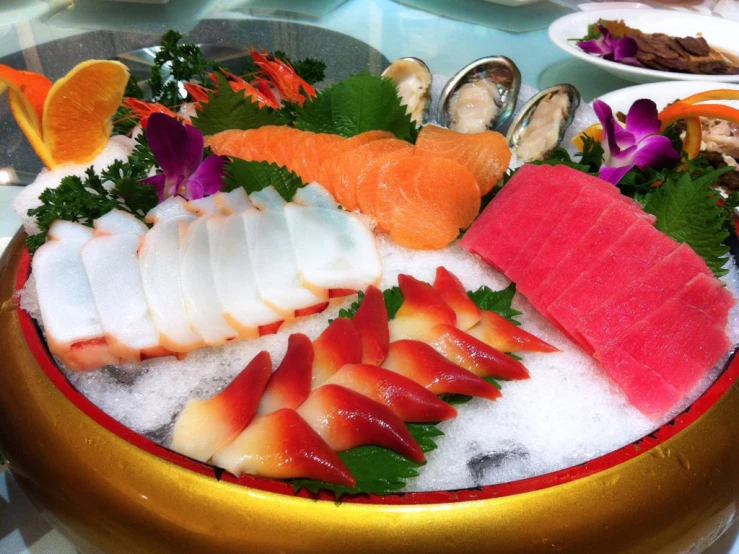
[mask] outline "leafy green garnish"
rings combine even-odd
[[[583,138],[583,151],[574,155],[580,160],[573,160],[565,149],[561,147],[556,148],[546,159],[539,161],[531,162],[538,165],[565,165],[586,173],[597,175],[603,160],[604,150],[600,143],[591,137],[585,135]]]
[[[725,227],[725,217],[722,209],[718,204],[719,197],[718,192],[711,188],[711,184],[724,172],[734,168],[721,168],[692,179],[690,173],[682,173],[679,178],[668,180],[647,197],[644,206],[646,211],[656,216],[657,220],[656,225],[658,229],[681,243],[687,243],[698,254],[702,256],[715,275],[719,277],[726,274],[727,270],[723,268],[727,261],[726,256],[730,250],[724,243],[729,235]]]
[[[573,38],[567,39],[570,41],[583,41],[601,38],[602,34],[598,28],[599,25],[602,24],[603,19],[591,24],[587,28],[587,32],[585,36],[580,38]]]
[[[439,397],[446,402],[452,405],[461,405],[471,401],[473,397],[467,395],[457,394],[443,394],[439,396]],[[484,380],[493,385],[500,390],[502,390],[502,386],[498,380],[493,377],[483,377],[483,381]]]
[[[192,120],[193,125],[205,135],[212,135],[225,130],[234,129],[244,130],[257,128],[267,125],[280,125],[286,123],[279,112],[268,107],[260,107],[258,103],[251,101],[251,97],[244,95],[243,91],[237,92],[232,90],[223,74],[217,72],[218,84],[218,89],[208,93],[208,102],[203,102]]]
[[[352,488],[306,479],[294,479],[292,483],[296,491],[305,488],[314,493],[323,490],[332,491],[339,497],[345,494],[365,493],[382,495],[391,493],[405,487],[405,480],[418,475],[418,469],[423,464],[417,464],[390,450],[375,446],[361,446],[338,454],[357,481],[356,487]],[[406,424],[409,430],[425,454],[437,448],[435,438],[444,434],[433,424],[412,424]]]
[[[393,319],[403,302],[403,297],[398,286],[397,286],[384,290],[383,294],[389,319]],[[364,293],[359,290],[357,300],[351,304],[349,308],[342,308],[339,312],[338,317],[353,318],[360,306],[364,298]]]
[[[285,200],[289,202],[297,190],[305,185],[298,175],[284,167],[274,163],[251,161],[235,158],[225,166],[225,185],[222,190],[228,192],[242,186],[248,194],[259,191],[269,186],[273,186]]]
[[[321,60],[314,58],[307,57],[299,60],[293,61],[282,51],[277,50],[272,53],[276,58],[290,64],[298,75],[309,84],[313,85],[324,80],[325,76],[326,64]]]
[[[416,127],[400,100],[394,83],[387,79],[367,74],[360,74],[348,78],[318,93],[318,96],[306,102],[302,108],[297,108],[295,126],[300,129],[320,133],[331,133],[349,137],[371,130],[385,130],[393,133],[399,139],[413,141],[417,132]]]
[[[468,292],[468,295],[480,309],[492,311],[507,319],[516,325],[522,324],[514,318],[523,312],[521,312],[512,308],[512,302],[516,292],[516,286],[512,282],[508,287],[499,291],[492,291],[488,286],[483,286],[476,290]]]

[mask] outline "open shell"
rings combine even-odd
[[[394,81],[398,89],[398,93],[402,100],[402,104],[406,105],[413,121],[418,125],[423,124],[428,118],[428,112],[431,98],[432,74],[425,62],[418,58],[412,57],[395,59],[380,75]]]
[[[507,136],[508,143],[520,162],[527,162],[545,159],[561,142],[567,129],[571,124],[581,100],[580,92],[573,86],[568,84],[559,84],[543,90],[530,99],[522,109],[511,124]]]
[[[506,121],[513,113],[521,82],[520,71],[512,60],[504,56],[492,56],[479,59],[462,68],[445,86],[440,97],[437,119],[439,123],[459,132],[473,133],[496,129]]]

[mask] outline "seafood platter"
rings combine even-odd
[[[83,552],[491,552],[652,553],[701,552],[733,522],[739,493],[739,364],[732,361],[739,338],[739,274],[733,257],[739,189],[736,156],[739,92],[719,87],[680,98],[666,107],[640,97],[624,114],[597,100],[589,106],[569,83],[538,91],[525,86],[513,60],[493,55],[470,63],[446,80],[416,57],[394,60],[380,75],[360,74],[317,90],[326,64],[253,47],[243,71],[229,72],[171,31],[164,36],[150,79],[138,83],[119,62],[89,59],[55,82],[35,73],[0,65],[0,81],[18,124],[46,167],[13,203],[23,223],[0,262],[0,364],[5,375],[0,392],[0,448],[20,486]]]

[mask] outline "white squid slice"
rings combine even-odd
[[[256,284],[262,299],[267,306],[288,318],[293,317],[296,310],[316,305],[327,301],[329,293],[325,290],[309,290],[301,285],[294,252],[283,208],[260,211],[255,209],[244,212],[243,216],[250,260],[253,265]],[[252,194],[252,202],[256,204],[260,199],[255,200]]]
[[[315,207],[310,207],[289,203],[284,210],[289,231],[296,258],[297,268],[303,285],[312,289],[346,288],[356,290],[363,290],[371,284],[375,284],[380,281],[382,265],[372,232],[354,215],[344,211]]]
[[[227,193],[221,193],[216,195],[216,207],[222,214],[227,215],[238,214],[249,208],[251,204],[245,190],[241,187]]]
[[[142,281],[152,320],[159,335],[159,340],[163,347],[176,352],[188,352],[204,345],[203,338],[191,327],[181,283],[180,264],[180,233],[197,218],[185,211],[186,215],[181,215],[160,220],[142,239],[138,254]]]
[[[313,182],[297,190],[292,199],[292,202],[300,205],[317,207],[331,209],[338,209],[338,204],[331,193],[325,188],[317,182]]]
[[[201,200],[210,200],[210,204],[199,201],[190,202],[206,215],[197,218],[184,230],[180,238],[180,273],[182,289],[185,301],[185,307],[191,327],[199,334],[207,345],[219,345],[236,338],[239,334],[225,319],[225,310],[217,293],[214,274],[211,261],[212,251],[207,222],[211,217],[222,218],[222,215],[213,215],[216,210],[215,200],[212,196]]]
[[[69,369],[85,370],[92,369],[105,365],[118,363],[118,359],[109,352],[95,305],[89,281],[83,265],[80,253],[81,247],[95,235],[92,229],[77,223],[57,220],[49,229],[48,240],[34,255],[32,265],[33,274],[35,278],[40,310],[48,345],[52,353],[60,358]]]
[[[140,236],[145,234],[149,228],[137,218],[131,214],[118,209],[114,209],[93,222],[96,236],[128,234]]]
[[[186,209],[187,201],[183,198],[179,196],[173,196],[168,198],[156,206],[146,214],[145,220],[149,223],[155,224],[161,221],[175,217],[190,215],[193,213]]]
[[[279,210],[287,203],[273,186],[269,186],[261,190],[253,193],[249,197],[253,205],[262,210]]]
[[[217,236],[217,245],[211,255],[215,280],[215,287],[221,302],[225,309],[224,316],[228,323],[244,337],[256,339],[259,335],[259,327],[282,320],[283,316],[265,305],[257,287],[254,268],[250,256],[242,211],[227,217],[211,217],[207,223],[211,241]]]
[[[111,353],[124,360],[139,361],[144,357],[166,355],[166,350],[161,347],[158,336],[150,316],[138,263],[137,252],[140,240],[139,235],[103,235],[89,241],[81,248],[81,256],[90,284],[95,305]]]

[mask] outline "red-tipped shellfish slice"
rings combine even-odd
[[[416,142],[416,154],[425,155],[429,154],[454,160],[467,168],[475,177],[482,195],[487,194],[502,178],[508,168],[511,157],[511,152],[503,135],[493,131],[486,131],[482,133],[464,134],[433,125],[428,125],[423,127]]]
[[[433,328],[428,343],[436,350],[450,361],[465,369],[481,377],[492,377],[507,380],[520,380],[529,378],[529,372],[522,363],[503,353],[465,332],[451,325],[442,324]]]
[[[377,158],[383,155],[400,150],[408,149],[412,150],[412,144],[405,141],[393,138],[386,138],[366,143],[358,147],[344,153],[339,157],[334,159],[335,163],[322,165],[322,180],[325,169],[327,175],[326,179],[331,181],[333,188],[333,193],[337,201],[348,210],[355,210],[359,208],[356,193],[356,186],[362,176]]]
[[[190,400],[187,404],[175,423],[171,448],[178,452],[200,461],[205,462],[217,451],[232,441],[248,426],[255,414],[261,397],[272,370],[271,358],[267,352],[261,351],[223,391],[208,400]]]
[[[386,356],[389,345],[389,320],[383,293],[376,286],[371,286],[366,289],[362,303],[352,319],[354,325],[360,333],[362,348],[362,364],[380,365]]]
[[[214,454],[212,460],[214,464],[237,476],[247,473],[263,477],[277,479],[305,478],[352,487],[357,483],[342,460],[308,424],[298,413],[290,409],[282,409],[270,414],[258,417],[231,443]]]
[[[374,365],[358,364],[349,364],[344,366],[328,380],[325,384],[334,384],[352,390],[386,406],[404,422],[437,422],[454,418],[457,414],[456,410],[433,393],[411,379],[400,374]]]
[[[298,174],[305,183],[316,181],[320,178],[321,167],[325,159],[331,156],[331,150],[348,139],[338,135],[319,133],[308,137],[304,140],[300,142],[288,167],[297,174]]]
[[[310,393],[312,380],[313,346],[309,338],[303,334],[296,333],[289,336],[287,351],[281,363],[270,377],[259,405],[258,414],[262,415],[273,412],[282,408],[289,408],[294,409],[301,404]]]
[[[354,186],[357,205],[361,212],[370,215],[375,215],[375,206],[377,198],[381,191],[387,188],[384,184],[384,172],[400,160],[412,156],[414,148],[412,147],[398,149],[382,154],[370,161],[358,177]]]
[[[495,400],[502,396],[499,390],[494,386],[473,373],[452,363],[426,343],[413,340],[400,340],[390,344],[388,354],[381,367],[406,376],[435,394],[458,394]]]
[[[466,332],[481,320],[480,310],[468,295],[464,286],[456,276],[443,267],[438,267],[433,285],[434,290],[439,294],[446,304],[453,309],[456,315],[456,327]]]
[[[455,325],[456,317],[454,310],[447,305],[439,294],[431,285],[404,274],[400,274],[398,278],[399,287],[404,299],[394,318],[389,324],[391,342],[403,339],[425,340],[434,326],[441,324]]]
[[[401,420],[387,407],[352,390],[336,385],[324,385],[314,390],[297,411],[334,451],[343,451],[365,445],[375,445],[392,450],[417,463],[421,463],[426,460],[423,452]]]
[[[472,336],[502,352],[513,352],[522,351],[552,353],[560,350],[512,323],[503,317],[492,311],[482,310],[481,319],[479,323],[466,332]]]
[[[317,387],[346,364],[360,363],[362,358],[362,345],[360,333],[349,318],[337,318],[329,325],[313,343],[314,357],[312,371],[312,386]]]

